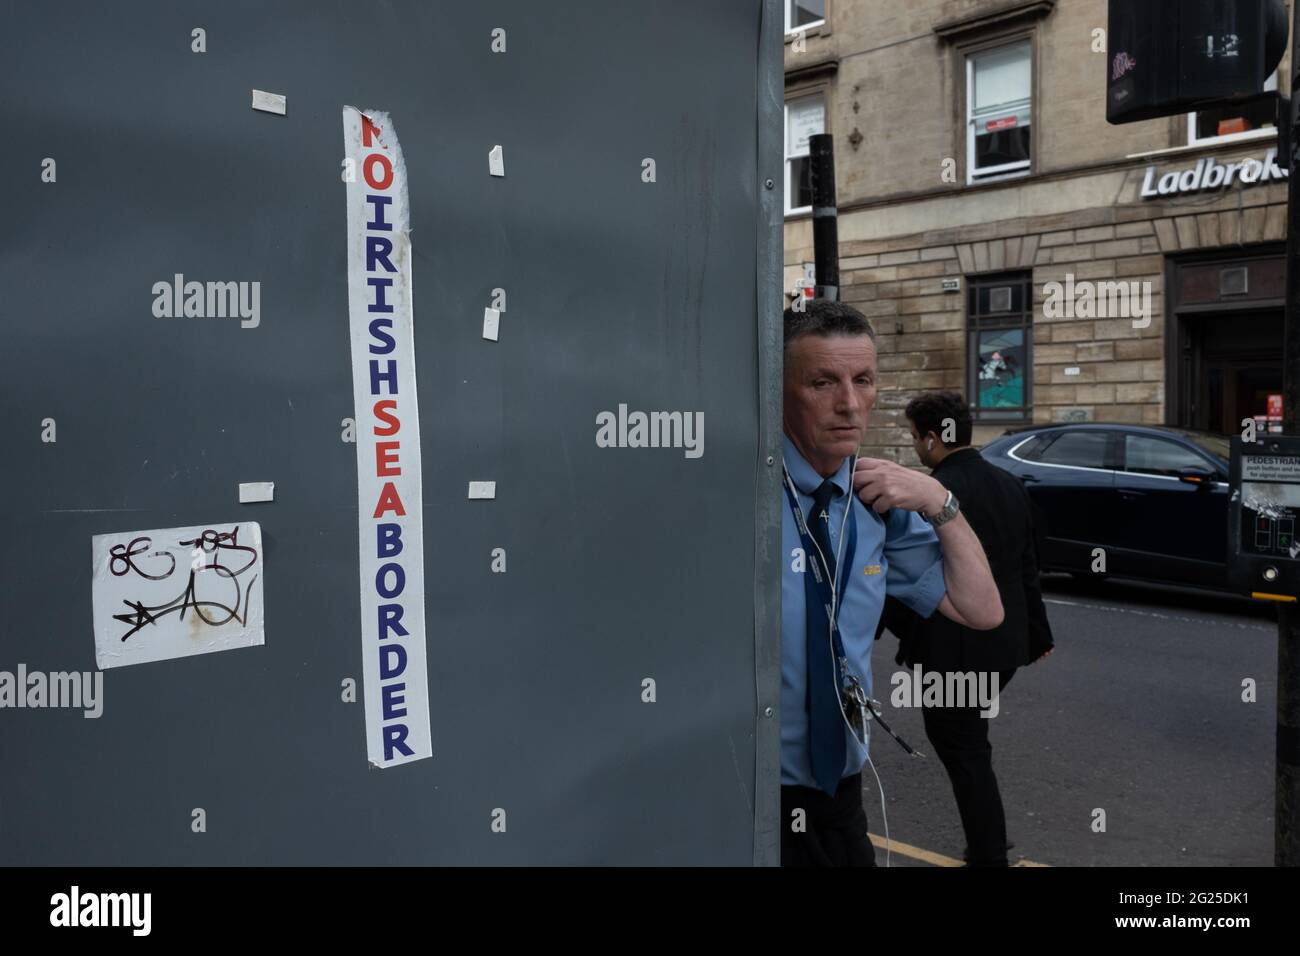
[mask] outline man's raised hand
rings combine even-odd
[[[865,505],[882,514],[893,508],[901,508],[931,516],[941,511],[947,499],[947,491],[936,479],[893,462],[879,459],[859,458],[853,477],[854,490]]]

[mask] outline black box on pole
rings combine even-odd
[[[1282,58],[1288,35],[1286,8],[1281,0],[1110,0],[1108,17],[1107,120],[1116,125],[1189,111],[1199,106],[1244,101],[1266,95],[1263,86]]]

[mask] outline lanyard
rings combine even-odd
[[[784,473],[784,488],[808,562],[814,575],[817,592],[823,601],[830,627],[835,657],[838,662],[845,692],[851,701],[850,706],[857,707],[858,727],[851,727],[863,746],[867,745],[868,717],[875,719],[889,735],[895,739],[907,753],[920,757],[926,756],[909,745],[881,718],[879,703],[867,698],[859,680],[849,672],[847,659],[838,627],[838,615],[851,573],[843,573],[847,563],[851,567],[855,556],[857,540],[857,520],[850,520],[853,502],[852,490],[846,503],[846,519],[848,526],[846,546],[836,563],[838,592],[832,590],[830,576],[819,547],[809,531],[802,509],[798,502],[793,483],[787,469]]]
[[[846,544],[836,565],[838,587],[833,590],[833,583],[819,546],[809,531],[802,509],[796,496],[792,479],[785,470],[784,488],[803,546],[807,563],[813,574],[817,591],[822,600],[831,628],[834,652],[837,659],[842,660],[846,658],[838,626],[838,616],[851,574],[844,572],[845,565],[853,563],[857,542],[857,520],[850,520],[852,508],[852,491],[846,504],[845,521],[848,526]]]

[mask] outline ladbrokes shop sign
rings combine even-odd
[[[1157,166],[1151,165],[1146,170],[1140,195],[1142,200],[1221,189],[1237,186],[1246,187],[1273,181],[1286,181],[1288,177],[1287,169],[1277,164],[1277,148],[1270,148],[1261,160],[1253,157],[1221,164],[1212,157],[1200,158],[1193,167],[1158,174]]]

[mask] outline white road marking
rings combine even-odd
[[[1166,614],[1129,608],[1108,606],[1082,602],[1076,602],[1047,598],[1043,598],[1045,604],[1055,604],[1138,615],[1164,620],[1202,624],[1227,625],[1243,629],[1254,629],[1273,632],[1274,627],[1268,625],[1227,621],[1209,618],[1198,618]]]

